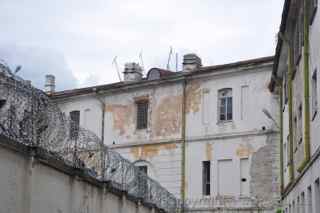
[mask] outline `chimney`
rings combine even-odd
[[[45,75],[45,89],[44,89],[47,94],[53,94],[51,93],[55,92],[55,76],[53,75]]]
[[[125,64],[125,68],[123,74],[124,72],[124,80],[125,82],[138,81],[142,79],[142,69],[138,63],[130,62],[132,63],[127,63]]]
[[[201,60],[200,56],[199,58],[196,54],[190,53],[192,54],[188,54],[184,55],[183,60],[183,72],[190,72],[195,70],[201,67],[202,65]]]

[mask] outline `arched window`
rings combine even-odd
[[[218,91],[218,105],[219,117],[219,121],[229,121],[233,119],[233,115],[232,113],[233,109],[232,102],[232,89],[230,88],[226,88]]]

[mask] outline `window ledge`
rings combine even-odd
[[[231,123],[235,123],[234,122],[233,120],[227,120],[225,121],[219,121],[218,120],[217,125],[223,125]]]

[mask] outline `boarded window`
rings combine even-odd
[[[203,184],[203,195],[210,195],[210,169],[211,165],[210,161],[203,161],[202,164],[203,169],[202,174],[203,172],[202,176],[203,182],[202,186]]]
[[[146,100],[142,101],[140,101],[136,102],[137,108],[137,129],[146,129],[148,124],[148,101]]]
[[[313,115],[312,119],[314,119],[317,113],[318,104],[317,97],[317,70],[315,70],[312,76],[312,111]]]
[[[248,95],[249,89],[250,88],[246,85],[242,86],[241,87],[241,120],[244,120],[245,119],[247,115],[248,105],[249,93]]]
[[[233,115],[232,114],[233,109],[232,102],[232,89],[228,88],[226,89],[219,90],[218,94],[219,100],[218,99],[219,107],[218,105],[219,111],[219,120],[222,121],[228,121],[232,120]]]
[[[69,115],[70,115],[70,137],[72,140],[76,140],[78,137],[79,132],[80,116],[80,111],[76,110],[75,111],[71,111]]]

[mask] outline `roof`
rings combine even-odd
[[[120,82],[108,84],[94,86],[75,89],[60,91],[51,94],[50,96],[54,99],[70,98],[71,97],[82,95],[95,93],[99,91],[104,91],[116,89],[123,89],[128,86],[143,86],[149,83],[154,83],[158,84],[165,81],[175,81],[179,80],[184,79],[190,76],[195,76],[210,73],[216,72],[227,71],[233,68],[240,68],[245,67],[256,66],[267,63],[273,63],[274,57],[270,56],[264,57],[247,60],[231,63],[219,65],[201,67],[195,71],[189,72],[173,72],[157,68],[155,68],[161,72],[161,78],[156,80],[148,80],[147,78],[143,78],[142,80],[134,82]],[[153,69],[154,71],[155,67],[149,70],[151,71]]]
[[[275,81],[274,76],[276,76],[277,71],[279,63],[280,56],[283,43],[282,39],[279,38],[277,43],[274,61],[273,70],[271,79],[269,87],[271,91],[273,91],[275,86]],[[284,33],[286,29],[287,21],[291,3],[292,0],[285,0],[283,9],[281,22],[279,32],[283,34],[285,34]]]

